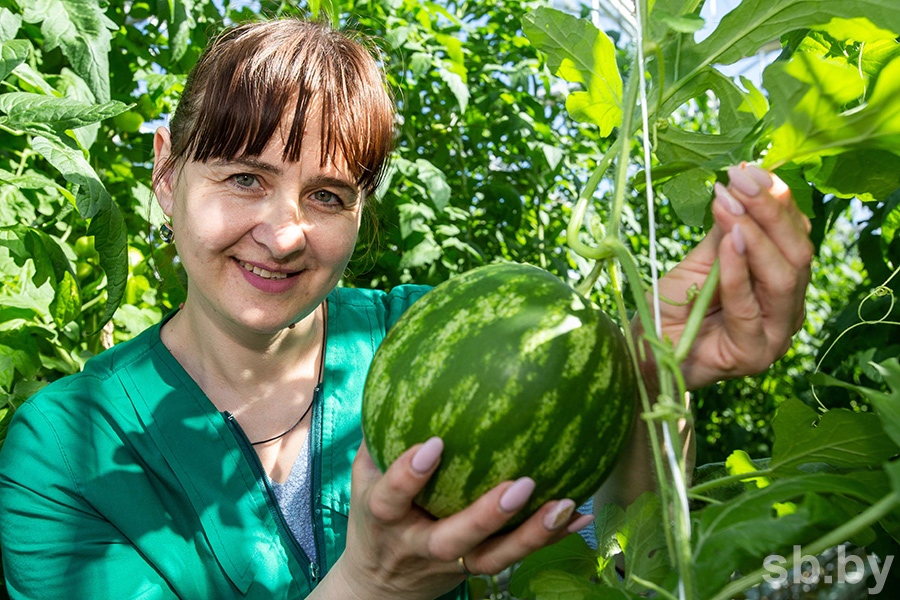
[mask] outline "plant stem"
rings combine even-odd
[[[689,352],[701,326],[702,322],[719,282],[720,270],[719,260],[717,257],[695,301],[688,318],[683,332],[675,349],[675,359],[677,365],[683,362]]]
[[[677,600],[677,598],[669,592],[663,588],[634,574],[631,574],[631,579],[640,585],[649,589],[655,592],[661,596],[669,600]]]
[[[844,542],[859,532],[873,524],[892,510],[900,503],[900,494],[892,492],[852,519],[801,549],[799,556],[809,555],[817,556],[829,548]],[[764,567],[745,576],[730,582],[709,600],[728,600],[740,593],[764,581],[767,575],[771,575],[771,571]],[[793,566],[793,557],[789,557],[781,567],[789,569]]]
[[[719,487],[730,484],[748,480],[758,477],[765,477],[773,472],[769,469],[764,469],[749,473],[732,475],[716,479],[691,487],[690,490],[691,494],[702,494]]]
[[[573,211],[572,217],[567,228],[566,241],[568,246],[575,252],[584,258],[598,260],[605,257],[603,252],[596,248],[592,248],[582,243],[579,238],[579,234],[587,207],[596,189],[609,167],[621,144],[621,137],[610,145],[598,163],[581,194]]]
[[[624,198],[627,185],[627,168],[629,163],[630,147],[630,140],[633,117],[639,89],[639,78],[643,76],[643,65],[637,64],[637,59],[627,83],[623,100],[623,117],[622,124],[619,129],[617,141],[622,140],[616,167],[615,180],[615,193],[607,233],[608,237],[618,239],[618,231],[622,210],[624,206]]]

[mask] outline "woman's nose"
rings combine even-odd
[[[297,203],[295,202],[291,205],[282,205],[269,210],[264,227],[256,240],[267,246],[273,258],[283,258],[305,249],[307,240],[306,236],[309,225]]]

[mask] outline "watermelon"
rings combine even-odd
[[[376,464],[382,471],[412,445],[440,435],[445,445],[440,465],[415,502],[437,518],[446,517],[466,507],[500,482],[530,475],[537,484],[529,503],[507,523],[506,530],[521,522],[548,500],[570,498],[580,505],[590,497],[610,472],[631,429],[636,401],[636,387],[631,360],[621,331],[605,314],[554,275],[531,265],[504,263],[477,268],[438,285],[413,305],[387,334],[373,359],[363,393],[362,424],[367,446]]]

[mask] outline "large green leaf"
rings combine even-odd
[[[107,102],[110,98],[108,54],[110,50],[111,31],[117,27],[104,13],[98,0],[17,0],[23,9],[23,19],[29,23],[40,23],[44,41],[44,50],[48,51],[60,47],[75,71],[87,81],[98,102]]]
[[[15,14],[6,8],[0,8],[0,41],[5,42],[13,39],[16,35],[21,25],[22,19],[21,15]]]
[[[814,381],[828,385],[843,387],[860,393],[875,407],[884,430],[895,444],[900,445],[900,361],[896,358],[891,358],[879,364],[871,364],[881,375],[890,389],[889,393],[844,382],[827,375],[821,374],[816,374]]]
[[[577,535],[572,535],[553,545],[539,550],[528,556],[516,569],[509,583],[509,590],[512,595],[519,598],[531,597],[533,593],[530,586],[531,580],[544,570],[558,569],[587,580],[596,574],[597,564],[595,555],[582,537]]]
[[[8,115],[10,124],[17,127],[33,123],[41,123],[60,130],[78,128],[95,123],[127,111],[131,107],[119,101],[111,101],[101,104],[89,104],[74,99],[22,92],[15,92],[0,95],[0,110]]]
[[[533,595],[529,597],[539,600],[640,600],[641,596],[619,589],[594,584],[565,571],[557,570],[544,570],[534,577],[531,586]]]
[[[0,42],[0,80],[4,79],[18,66],[26,60],[31,44],[26,40],[10,40],[8,41]]]
[[[811,157],[834,155],[863,146],[867,149],[879,148],[900,154],[900,57],[894,59],[883,69],[866,104],[861,107],[843,112],[844,105],[863,94],[864,82],[855,69],[830,62],[805,52],[797,56],[788,63],[776,63],[766,69],[765,79],[772,98],[776,129],[772,135],[772,145],[764,161],[764,167],[776,167],[790,161],[800,162]]]
[[[710,506],[702,511],[695,532],[694,556],[697,573],[703,575],[697,577],[700,598],[708,597],[726,582],[736,568],[747,571],[759,568],[762,557],[774,553],[783,553],[790,550],[793,544],[804,543],[845,522],[849,516],[839,503],[827,500],[822,494],[836,494],[871,503],[883,497],[889,488],[885,471],[868,471],[842,475],[818,473],[777,480],[767,487],[748,491],[729,502]],[[798,500],[795,511],[776,517],[773,505]]]
[[[86,161],[82,152],[66,146],[56,140],[39,136],[32,139],[32,148],[39,153],[49,162],[70,182],[79,186],[76,196],[77,207],[82,217],[86,219],[91,219],[100,212],[109,210],[113,202],[105,187],[90,164]]]
[[[796,473],[796,468],[804,464],[815,463],[826,463],[832,466],[852,468],[877,467],[898,452],[898,445],[885,434],[876,415],[871,413],[859,413],[841,409],[832,409],[819,417],[816,412],[797,399],[789,399],[780,405],[772,424],[775,437],[772,460],[768,468],[785,474]]]
[[[548,66],[553,73],[569,82],[583,84],[586,90],[570,93],[565,105],[572,118],[581,121],[591,122],[599,126],[601,136],[606,137],[622,122],[622,80],[617,68],[615,47],[606,35],[586,20],[550,8],[540,7],[523,17],[523,31],[537,48],[548,55]]]

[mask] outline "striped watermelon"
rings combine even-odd
[[[530,475],[537,485],[529,503],[506,527],[520,523],[549,499],[572,498],[578,505],[587,500],[609,473],[630,430],[635,404],[635,380],[625,341],[616,324],[554,275],[533,266],[505,263],[477,268],[439,285],[412,306],[391,329],[376,354],[367,377],[363,399],[362,424],[369,451],[382,471],[409,447],[436,435],[444,439],[445,448],[439,468],[416,502],[436,517],[445,517],[464,508],[500,482]]]

